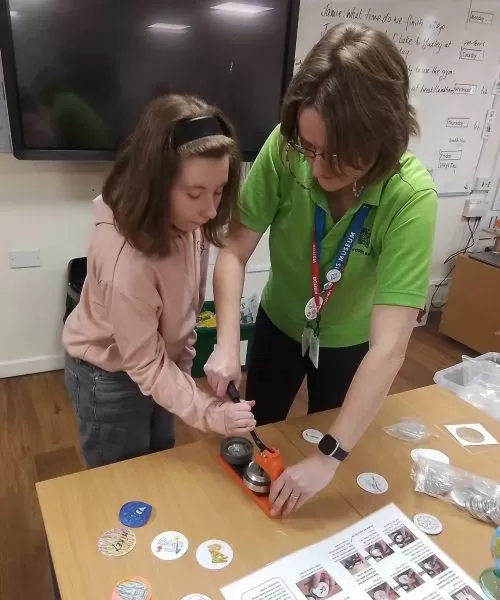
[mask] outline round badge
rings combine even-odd
[[[443,530],[443,525],[437,518],[432,515],[425,513],[420,513],[413,516],[413,521],[418,528],[425,533],[431,535],[436,535],[440,534]]]
[[[411,450],[411,457],[413,461],[417,462],[419,458],[434,460],[445,464],[449,464],[450,460],[448,456],[439,450],[423,448],[419,448]]]
[[[117,583],[113,591],[111,600],[151,600],[152,596],[152,589],[150,583],[146,580],[140,577],[129,577],[131,578],[126,578]]]
[[[105,532],[101,535],[98,541],[98,549],[103,555],[115,557],[122,556],[130,552],[136,546],[136,537],[134,532],[129,529],[123,528],[116,528]]]
[[[317,587],[311,589],[311,591],[317,599],[318,598],[328,598],[328,597],[330,593],[330,588],[327,582],[320,582]]]
[[[152,511],[152,506],[146,503],[138,501],[132,501],[124,504],[119,511],[119,520],[125,526],[134,528],[141,527],[147,523]]]
[[[159,534],[155,537],[151,545],[151,551],[158,559],[169,561],[179,559],[187,552],[189,544],[187,538],[181,533],[174,531],[168,531]]]
[[[182,598],[181,600],[212,600],[207,596],[202,594],[194,593],[195,594],[190,594]]]
[[[357,483],[360,488],[369,493],[377,495],[384,494],[388,489],[388,483],[386,479],[382,476],[378,474],[374,473],[363,473],[357,476]]]
[[[302,432],[302,436],[305,441],[312,444],[316,444],[316,446],[323,437],[323,434],[319,431],[315,429],[307,429]]]
[[[475,443],[479,444],[485,441],[484,435],[479,431],[475,429],[468,427],[461,427],[456,430],[456,434],[462,439],[466,441],[471,443]]]
[[[318,315],[318,311],[316,305],[314,297],[307,302],[307,303],[305,307],[305,314],[307,321],[311,321],[316,319]],[[320,308],[323,303],[323,299],[320,295],[319,298]]]
[[[337,269],[331,269],[331,270],[327,272],[326,277],[327,281],[331,283],[336,283],[341,279],[342,275],[341,271]]]
[[[227,567],[231,562],[233,558],[233,552],[231,546],[225,542],[220,540],[209,540],[202,543],[198,548],[196,554],[196,558],[199,564],[204,567],[211,570],[218,570]]]

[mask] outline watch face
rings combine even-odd
[[[326,455],[330,456],[335,453],[339,445],[337,440],[333,437],[327,433],[320,441],[318,446],[321,452]]]

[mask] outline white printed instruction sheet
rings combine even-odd
[[[395,600],[411,593],[412,600],[480,600],[484,598],[478,585],[451,560],[394,505],[391,504],[350,527],[318,543],[291,554],[220,590],[226,600],[316,600],[323,599],[346,600],[350,599]]]

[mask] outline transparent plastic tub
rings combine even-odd
[[[448,368],[438,371],[434,376],[434,382],[439,385],[447,389],[456,395],[459,396],[464,387],[464,364],[463,362]],[[489,360],[494,362],[500,366],[500,353],[490,352],[476,357],[476,360]]]
[[[435,374],[434,381],[471,405],[486,413],[493,418],[500,421],[500,353],[490,352],[475,358],[464,356],[462,363],[440,371]]]

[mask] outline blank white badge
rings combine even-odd
[[[411,451],[411,457],[416,463],[420,458],[434,460],[445,464],[449,464],[450,460],[448,456],[439,450],[427,448],[416,448]]]

